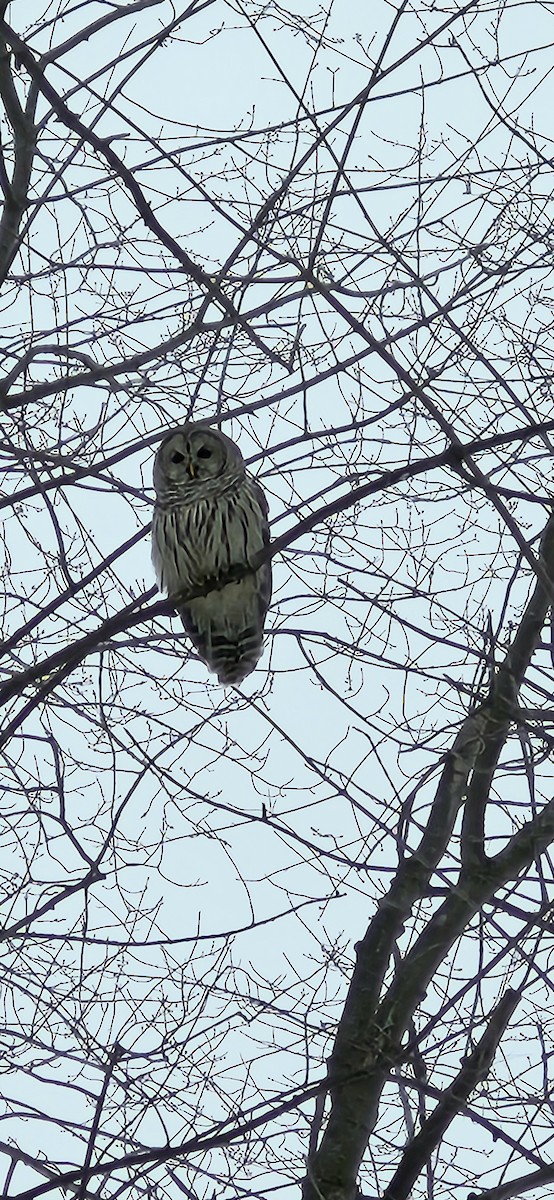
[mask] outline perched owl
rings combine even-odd
[[[203,424],[190,423],[173,430],[161,444],[155,458],[153,480],[156,493],[152,533],[152,556],[158,584],[175,604],[185,628],[202,659],[222,684],[239,684],[254,668],[263,650],[263,626],[271,595],[271,567],[269,562],[235,579],[232,575],[247,566],[269,540],[268,505],[261,487],[247,474],[240,450],[226,435]],[[215,586],[207,594],[183,603],[179,598],[205,587],[211,580]]]

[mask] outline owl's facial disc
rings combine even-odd
[[[221,480],[230,470],[240,476],[244,470],[240,451],[225,435],[208,427],[191,423],[173,432],[162,445],[157,455],[154,470],[154,484],[159,495],[166,489],[188,489],[191,484]]]
[[[208,429],[194,429],[189,431],[183,430],[176,433],[167,443],[164,456],[166,474],[171,481],[184,483],[217,477],[223,471],[227,457],[227,447],[222,438]]]

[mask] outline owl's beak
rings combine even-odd
[[[196,475],[196,466],[193,461],[189,460],[186,469],[188,474],[190,475],[191,479],[194,479]]]

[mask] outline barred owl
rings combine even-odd
[[[152,557],[158,583],[174,602],[183,624],[201,658],[222,684],[238,684],[254,669],[263,648],[263,625],[271,595],[271,567],[268,561],[255,570],[233,578],[269,541],[267,500],[259,484],[246,473],[241,451],[226,435],[201,423],[190,423],[169,433],[160,446],[155,459],[153,477],[156,494],[152,534]],[[179,597],[204,589],[213,580],[214,588],[203,595],[182,604]]]

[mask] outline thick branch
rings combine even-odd
[[[462,863],[468,868],[485,860],[484,836],[486,807],[499,758],[514,717],[518,693],[531,657],[535,649],[548,612],[551,596],[542,583],[538,580],[510,648],[493,681],[489,722],[483,747],[475,765],[466,803],[462,831]],[[554,579],[554,518],[549,519],[541,541],[540,560],[550,579]]]
[[[400,1164],[384,1194],[383,1200],[407,1200],[418,1177],[442,1139],[453,1119],[461,1112],[474,1088],[486,1078],[501,1038],[520,998],[518,992],[510,989],[499,1002],[491,1014],[487,1028],[480,1040],[465,1060],[455,1080],[443,1093],[442,1097],[433,1112],[407,1147]]]
[[[4,202],[0,225],[0,282],[4,280],[19,247],[19,227],[28,203],[28,192],[36,145],[36,132],[34,121],[37,93],[33,84],[26,109],[22,108],[15,88],[10,65],[10,56],[4,39],[0,35],[0,94],[6,115],[12,130],[14,142],[14,164],[11,181],[4,175]]]
[[[476,1193],[469,1193],[467,1200],[507,1200],[533,1190],[538,1190],[543,1187],[554,1182],[554,1165],[548,1164],[534,1172],[511,1180],[499,1186]]]

